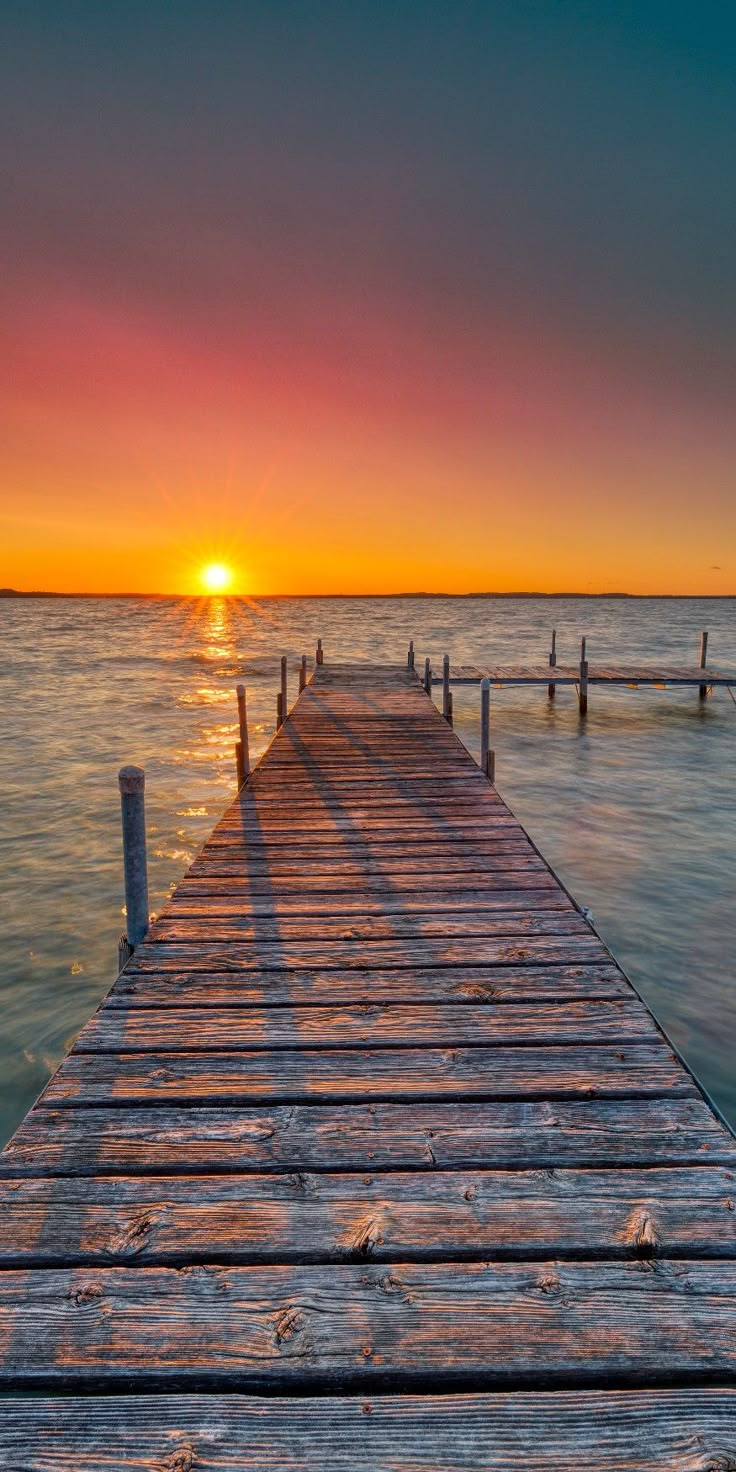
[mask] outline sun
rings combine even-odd
[[[222,593],[231,585],[233,573],[230,567],[223,563],[213,562],[204,566],[200,573],[200,581],[209,593]]]

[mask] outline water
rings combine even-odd
[[[9,1137],[76,1033],[114,979],[118,937],[124,928],[117,769],[132,760],[146,767],[152,909],[160,908],[234,792],[235,682],[246,674],[252,754],[258,756],[273,732],[280,654],[295,661],[322,636],[329,658],[404,661],[409,638],[439,666],[446,649],[456,661],[531,662],[546,658],[551,624],[557,625],[559,662],[576,658],[580,634],[587,634],[590,661],[696,662],[699,630],[708,627],[713,663],[736,675],[736,600],[444,599],[6,600],[0,601],[0,792],[0,901],[3,929],[0,956],[0,1139]],[[599,931],[724,1112],[736,1122],[734,975],[736,971],[736,803],[733,780],[736,708],[725,690],[701,707],[696,692],[593,689],[587,723],[579,722],[574,692],[561,690],[551,703],[542,689],[491,691],[492,727],[499,789],[579,902],[591,907]],[[479,692],[455,688],[455,730],[477,756]]]

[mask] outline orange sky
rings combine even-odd
[[[612,0],[597,7],[399,7],[392,19],[375,7],[227,7],[218,25],[199,7],[184,6],[175,29],[165,6],[104,11],[81,0],[79,7],[16,7],[0,104],[7,206],[0,308],[0,586],[61,591],[193,593],[207,561],[232,563],[234,593],[532,590],[736,593],[736,339],[732,266],[726,248],[736,217],[729,137],[735,102],[722,44],[668,9],[666,39]]]

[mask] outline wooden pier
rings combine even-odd
[[[736,1466],[736,1145],[596,934],[427,695],[414,670],[320,664],[274,740],[0,1159],[0,1391],[0,1472],[282,1472],[459,1472],[480,1467],[495,1472],[721,1472]]]

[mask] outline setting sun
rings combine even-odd
[[[224,563],[211,563],[204,566],[200,574],[200,580],[209,593],[224,592],[229,586],[232,580],[232,570]]]

